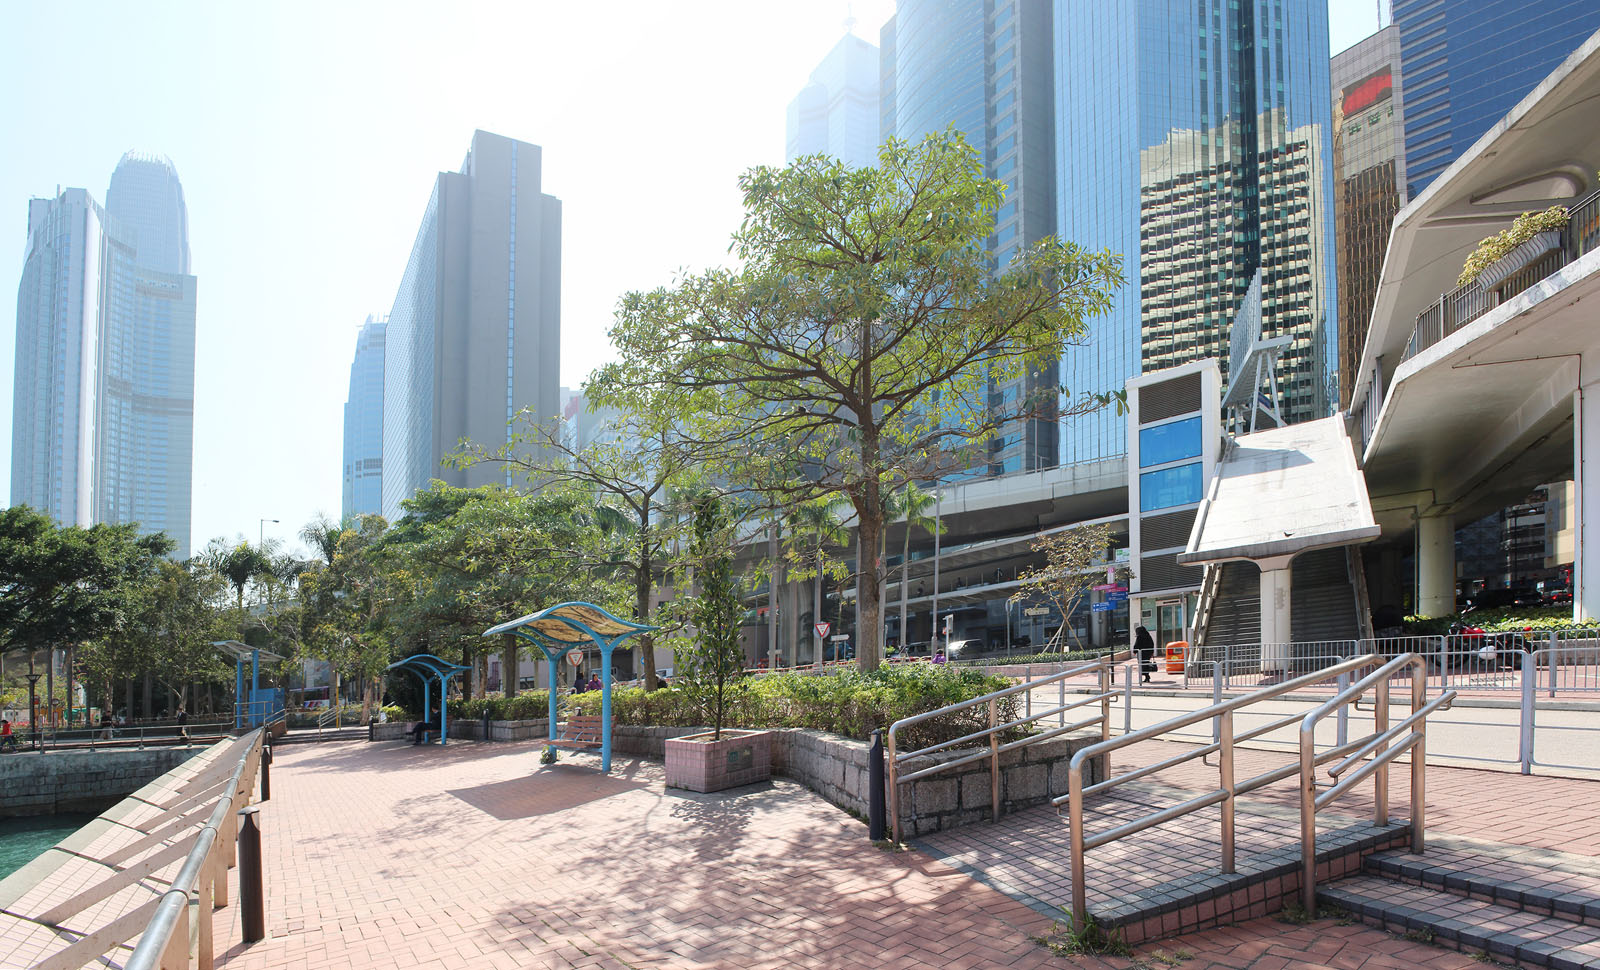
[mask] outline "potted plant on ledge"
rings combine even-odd
[[[676,677],[673,688],[684,691],[713,727],[713,731],[665,741],[667,786],[702,792],[712,792],[770,779],[770,735],[763,731],[736,730],[725,727],[744,664],[744,652],[739,640],[739,623],[742,611],[733,577],[726,516],[719,495],[707,494],[694,499],[692,555],[697,592],[688,609],[693,628],[690,637],[675,650]]]

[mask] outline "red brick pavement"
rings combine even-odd
[[[742,967],[999,967],[1151,965],[1156,950],[1190,968],[1437,968],[1469,966],[1470,957],[1401,940],[1375,930],[1325,921],[1303,927],[1261,920],[1140,949],[1138,960],[1060,957],[1030,940],[1052,928],[1050,919],[916,851],[887,855],[867,843],[861,825],[801,787],[785,781],[718,796],[665,791],[659,764],[619,759],[610,778],[596,774],[590,755],[540,769],[536,744],[466,744],[445,748],[349,743],[278,749],[272,800],[264,806],[269,940],[243,947],[236,906],[218,913],[218,936],[229,948],[220,964],[231,968],[418,967]],[[1547,786],[1564,780],[1463,773]],[[1432,776],[1432,798],[1448,799],[1452,782]],[[1535,801],[1519,788],[1521,809]],[[1484,791],[1467,781],[1455,790]],[[1455,824],[1477,817],[1462,811]]]

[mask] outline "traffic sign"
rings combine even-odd
[[[1032,617],[1035,616],[1043,616],[1048,615],[1049,611],[1048,607],[1031,607],[1023,609],[1023,615]]]
[[[1113,610],[1113,604],[1108,602],[1106,603],[1095,603],[1091,605],[1091,612],[1109,612]]]
[[[583,659],[583,653],[576,651],[571,651],[566,655],[569,663],[575,667],[581,666]]]
[[[850,639],[849,634],[840,634],[834,635],[831,639],[834,641],[846,641]]]
[[[831,622],[818,622],[814,624],[815,633],[818,638],[826,638],[831,628]]]

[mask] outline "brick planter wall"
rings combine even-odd
[[[713,740],[711,732],[665,740],[666,785],[700,792],[713,792],[769,780],[771,773],[771,736],[767,731],[723,730],[721,739]]]

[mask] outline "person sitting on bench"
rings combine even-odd
[[[422,744],[427,732],[429,731],[432,723],[437,719],[439,712],[438,706],[434,705],[429,720],[419,720],[413,727],[410,732],[413,736],[413,744],[418,745]]]

